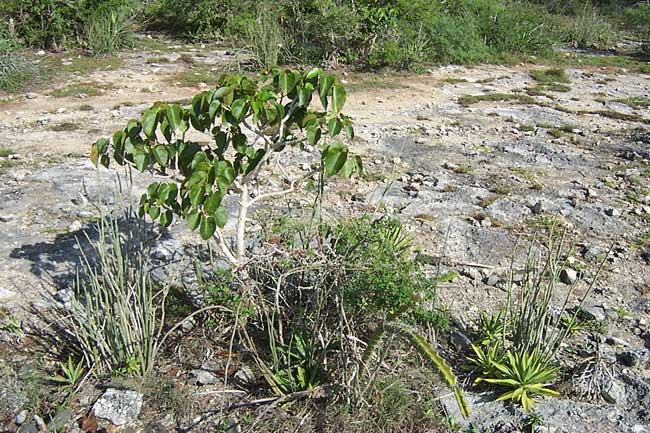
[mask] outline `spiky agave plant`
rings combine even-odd
[[[525,411],[529,412],[535,405],[534,396],[539,395],[559,396],[558,392],[547,387],[555,380],[559,367],[551,366],[536,349],[530,352],[507,352],[503,363],[493,362],[496,377],[481,379],[486,382],[513,389],[504,393],[496,399],[500,401],[511,400],[521,403]]]

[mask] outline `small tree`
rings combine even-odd
[[[199,93],[191,100],[191,107],[185,108],[175,104],[156,103],[144,112],[140,120],[130,120],[125,127],[110,138],[103,138],[92,144],[91,161],[109,167],[111,158],[120,165],[131,165],[140,171],[153,170],[163,173],[174,172],[178,181],[150,184],[140,200],[139,212],[168,227],[175,215],[186,220],[192,230],[198,229],[203,240],[215,239],[223,255],[233,266],[238,267],[246,262],[245,236],[249,209],[258,202],[291,193],[306,179],[320,170],[313,170],[305,175],[289,179],[287,189],[261,192],[257,180],[272,159],[289,146],[303,148],[307,143],[313,146],[322,144],[319,168],[329,176],[340,174],[346,177],[362,169],[361,158],[349,155],[347,146],[337,139],[343,131],[348,140],[354,136],[351,119],[341,112],[346,100],[345,89],[336,78],[317,68],[304,72],[274,68],[259,74],[258,80],[239,75],[223,75],[215,89]],[[234,246],[228,243],[223,230],[230,215],[223,205],[223,197],[231,191],[239,194],[238,211]],[[206,144],[191,140],[197,132],[211,135],[213,141]],[[320,101],[323,111],[314,110],[312,102],[315,94]]]

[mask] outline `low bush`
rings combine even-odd
[[[156,286],[149,275],[148,254],[142,225],[134,215],[127,212],[123,220],[110,216],[100,218],[97,227],[97,240],[92,240],[88,235],[84,244],[78,244],[83,254],[81,261],[81,271],[72,289],[69,301],[56,310],[52,328],[57,331],[55,338],[63,340],[63,347],[83,362],[84,369],[100,374],[124,374],[144,376],[152,370],[161,343],[164,320],[164,306],[168,288]]]
[[[19,45],[15,38],[7,31],[0,27],[0,90],[12,92],[21,90],[26,82],[32,77],[35,69],[33,65],[19,50]]]
[[[561,31],[562,39],[573,47],[580,48],[605,48],[611,45],[615,40],[616,33],[610,23],[600,12],[594,5],[587,1],[577,12],[575,16],[570,19],[568,25]]]
[[[280,25],[277,15],[277,10],[268,4],[262,4],[258,5],[256,19],[248,21],[244,28],[244,39],[247,46],[251,51],[256,62],[261,67],[273,67],[284,63],[285,58],[288,54],[287,41],[287,37],[284,33]]]
[[[560,296],[558,288],[560,271],[566,267],[565,259],[572,253],[566,246],[565,233],[557,234],[554,221],[549,228],[549,236],[544,252],[535,252],[531,244],[523,274],[524,278],[516,285],[511,274],[508,286],[508,300],[502,312],[490,317],[482,315],[478,323],[477,343],[472,346],[475,355],[468,360],[480,370],[474,384],[487,383],[509,390],[499,396],[498,400],[512,400],[521,404],[527,413],[535,404],[534,395],[557,396],[558,392],[548,388],[558,376],[558,359],[564,342],[575,329],[566,323],[577,323],[577,315],[585,300],[589,295],[599,275],[600,269],[585,291],[580,295],[572,315],[566,315],[569,303],[578,284],[574,284]],[[561,304],[555,307],[554,302],[559,295]]]
[[[628,24],[634,29],[642,44],[645,53],[650,55],[650,3],[646,2],[640,2],[635,6],[626,9],[624,15]]]
[[[84,37],[89,48],[93,55],[108,54],[112,54],[124,48],[132,47],[134,43],[134,34],[131,28],[131,18],[132,10],[126,7],[120,7],[112,10],[101,9],[88,18],[84,32]]]

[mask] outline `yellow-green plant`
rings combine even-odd
[[[59,367],[63,374],[57,374],[57,375],[48,377],[48,379],[54,382],[67,386],[72,387],[76,385],[79,381],[84,373],[83,365],[85,361],[81,360],[77,363],[74,362],[72,357],[69,356],[66,363],[59,363]]]
[[[497,397],[498,401],[511,400],[520,403],[527,413],[535,406],[534,396],[541,395],[558,396],[560,392],[547,388],[554,380],[560,367],[551,366],[536,349],[531,352],[507,352],[503,362],[493,362],[495,377],[485,377],[480,380],[511,389]]]

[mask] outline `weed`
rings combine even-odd
[[[79,129],[80,129],[80,125],[74,122],[64,122],[58,124],[52,125],[49,129],[54,132],[75,131]]]
[[[505,325],[505,318],[504,311],[501,310],[495,314],[491,315],[481,312],[477,324],[479,335],[479,341],[482,346],[491,346],[498,343],[508,336],[508,332]]]
[[[471,165],[465,164],[461,164],[453,167],[453,171],[458,174],[469,174],[473,171],[473,167]]]
[[[249,23],[245,30],[245,36],[246,42],[257,64],[262,67],[273,67],[282,64],[287,56],[287,38],[281,28],[277,11],[271,4],[263,2],[257,5],[256,20]]]
[[[493,194],[484,198],[479,202],[479,206],[483,208],[487,208],[500,198],[498,195]]]
[[[196,63],[196,61],[192,55],[187,53],[181,53],[179,57],[177,58],[175,62],[191,66],[194,66]]]
[[[52,55],[47,55],[39,60],[39,70],[40,80],[52,80],[54,77],[59,78],[64,74],[71,74],[75,73],[81,76],[88,76],[94,72],[100,70],[115,70],[123,65],[123,60],[117,57],[93,57],[81,55],[67,57],[63,57]]]
[[[84,364],[83,360],[76,363],[74,362],[72,357],[68,356],[67,363],[59,363],[59,367],[63,374],[48,377],[49,381],[50,380],[69,387],[74,387],[78,383],[82,376],[84,372],[83,365]]]
[[[368,90],[395,90],[408,88],[408,85],[392,81],[389,81],[372,78],[373,79],[362,79],[358,81],[353,82],[348,85],[348,88],[351,93],[363,91]]]
[[[445,83],[455,84],[459,83],[463,83],[467,82],[467,79],[463,78],[453,77],[448,77],[441,80]]]
[[[99,219],[97,226],[98,241],[92,242],[88,236],[89,251],[80,244],[80,249],[83,253],[81,267],[83,271],[74,284],[70,305],[56,310],[56,320],[53,325],[69,343],[73,352],[78,354],[87,368],[93,368],[96,372],[133,373],[144,375],[151,371],[161,340],[163,311],[167,288],[155,288],[147,271],[142,229],[130,213],[126,213],[124,220],[120,221],[115,217]]]
[[[528,95],[509,93],[488,93],[490,94],[476,95],[469,95],[461,96],[458,101],[460,105],[467,106],[486,101],[489,102],[500,102],[504,101],[513,102],[519,104],[537,104],[534,98]]]
[[[8,148],[3,148],[0,148],[0,157],[5,158],[16,153],[14,149]]]
[[[102,95],[105,91],[113,88],[112,84],[108,83],[88,82],[90,83],[78,84],[72,84],[65,87],[53,90],[49,94],[54,97],[69,97],[83,94],[89,96],[97,96]]]
[[[182,71],[170,76],[167,80],[168,81],[173,84],[179,84],[186,87],[195,87],[202,83],[212,86],[219,82],[219,73],[210,70],[206,68],[196,68]]]
[[[630,97],[623,99],[618,99],[614,102],[619,102],[627,105],[632,108],[637,109],[650,107],[650,97],[644,96],[633,96],[635,97]]]
[[[168,57],[162,56],[155,56],[151,57],[147,57],[145,60],[145,63],[154,64],[160,64],[169,63],[170,61]]]
[[[631,317],[633,313],[629,311],[624,308],[620,307],[616,307],[612,309],[616,312],[616,313],[619,318],[620,319],[624,319],[628,317]]]
[[[579,10],[562,36],[562,38],[574,47],[589,48],[607,47],[615,40],[615,33],[612,26],[599,12],[597,7],[590,2],[584,2],[583,7]]]
[[[105,9],[98,10],[89,20],[85,29],[85,38],[94,56],[108,54],[112,54],[122,49],[134,46],[134,38],[130,19],[132,13],[129,8],[123,6],[111,10]]]
[[[536,81],[543,84],[560,83],[570,83],[570,80],[566,73],[564,69],[556,68],[552,68],[550,69],[538,70],[534,70],[530,71],[531,77]]]

